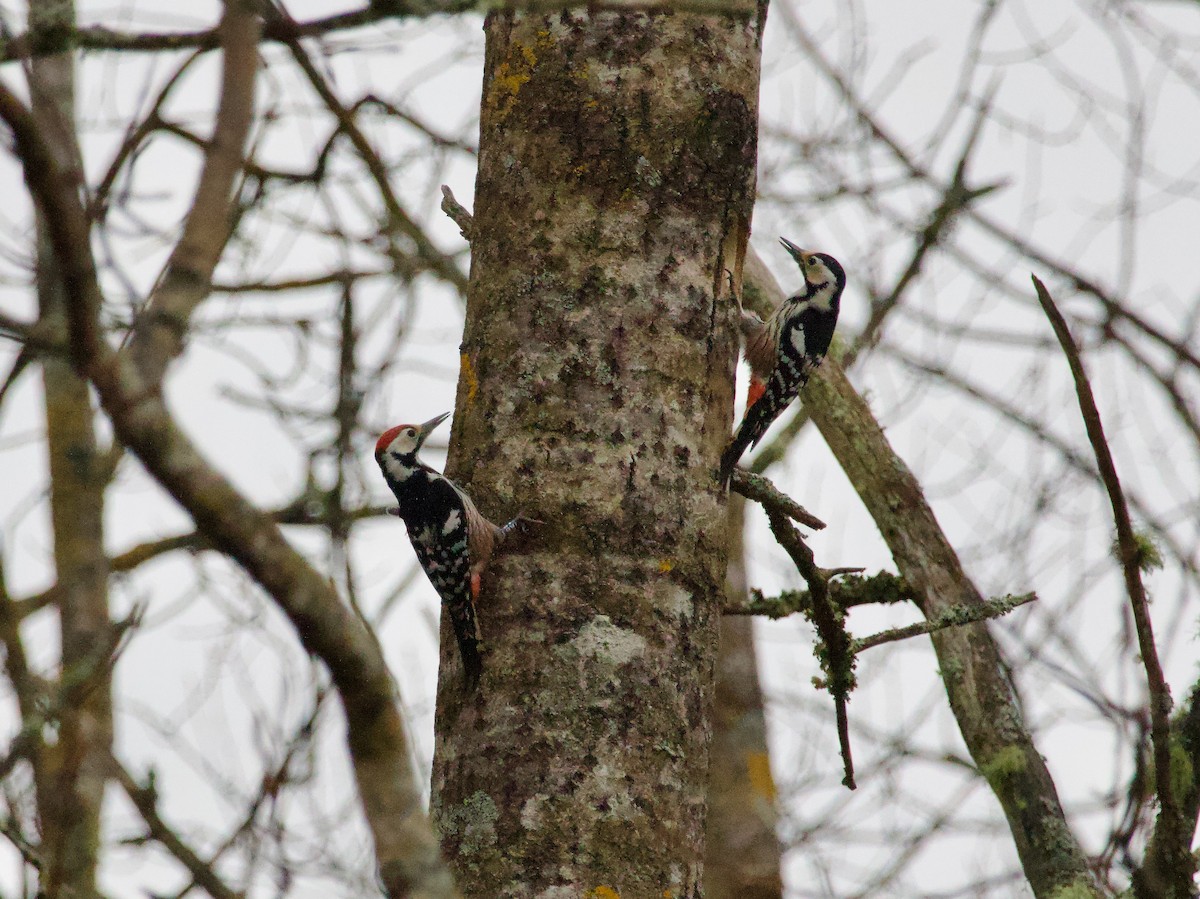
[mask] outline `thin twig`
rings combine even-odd
[[[1178,896],[1190,895],[1195,864],[1190,854],[1190,835],[1185,834],[1182,817],[1171,778],[1170,717],[1172,701],[1157,652],[1147,598],[1139,565],[1140,553],[1128,509],[1092,390],[1077,347],[1064,318],[1041,280],[1034,274],[1032,278],[1038,299],[1050,322],[1070,366],[1083,419],[1112,508],[1119,552],[1150,695],[1151,739],[1154,751],[1156,788],[1160,809],[1156,829],[1166,850],[1163,856],[1166,866],[1166,879]]]
[[[417,223],[403,207],[391,186],[388,167],[359,127],[352,111],[343,104],[303,47],[299,27],[281,4],[270,4],[267,24],[276,28],[310,85],[337,121],[341,132],[347,136],[375,185],[387,213],[386,229],[389,236],[397,232],[404,234],[412,242],[416,257],[426,269],[465,294],[468,282],[451,259],[439,251]]]
[[[888,629],[872,635],[852,641],[851,651],[855,654],[880,645],[930,633],[950,627],[958,626],[1001,616],[1022,605],[1037,600],[1037,594],[1031,593],[1006,596],[987,600],[983,602],[949,608],[942,611],[933,618],[904,627]]]

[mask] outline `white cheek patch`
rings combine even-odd
[[[805,348],[806,342],[804,330],[802,326],[796,326],[791,329],[789,337],[791,343],[793,347],[800,356],[805,356],[806,352]]]
[[[403,482],[411,476],[414,470],[405,466],[398,462],[390,453],[385,455],[384,460],[389,475],[398,482]]]
[[[445,523],[442,528],[442,535],[449,535],[461,526],[461,516],[459,510],[453,510],[447,518]]]
[[[834,291],[832,285],[828,280],[816,286],[817,290],[809,301],[810,305],[823,311],[827,311],[830,309]]]

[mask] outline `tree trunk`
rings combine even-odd
[[[781,848],[776,831],[778,817],[775,786],[770,768],[763,701],[758,675],[752,616],[726,616],[721,620],[714,717],[714,737],[710,761],[705,878],[705,899],[779,899],[782,895]],[[729,594],[738,601],[745,601],[748,588],[744,549],[745,499],[733,495],[730,504],[730,544]]]
[[[520,511],[543,522],[521,550],[498,558],[484,579],[480,621],[487,649],[479,692],[464,696],[453,642],[443,624],[433,788],[433,812],[464,894],[483,896],[699,896],[701,885],[713,676],[727,556],[725,499],[714,473],[730,431],[736,346],[728,271],[739,277],[754,195],[760,40],[764,9],[749,6],[738,17],[623,13],[489,16],[470,285],[455,424],[448,467],[490,517],[502,520]]]

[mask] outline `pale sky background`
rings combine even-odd
[[[1198,306],[1200,7],[1182,3],[1002,3],[971,86],[975,97],[995,83],[997,122],[984,130],[971,172],[972,183],[1007,182],[980,206],[985,214],[1138,305],[1143,315],[1170,331]],[[1051,626],[1070,627],[1100,669],[1120,637],[1124,613],[1120,578],[1107,553],[1112,530],[1106,500],[1088,485],[1030,533],[1019,565],[991,551],[1028,517],[1031,484],[1055,477],[1057,463],[950,392],[921,386],[895,359],[873,352],[853,372],[900,454],[921,478],[940,520],[985,594],[1038,590],[1042,600],[998,625],[1060,793],[1067,804],[1088,803],[1129,776],[1129,763],[1078,696],[1059,683],[1044,694],[1038,667],[1021,668],[1027,646],[1044,642]],[[875,849],[841,839],[836,828],[812,835],[787,860],[793,895],[852,895],[857,877],[894,857],[923,805],[953,808],[962,832],[935,838],[922,861],[881,895],[931,895],[1015,863],[1010,840],[988,835],[1002,815],[983,781],[917,761],[893,772],[863,733],[912,732],[923,747],[964,753],[926,639],[868,653],[849,710],[861,789],[850,795],[841,786],[831,702],[812,687],[811,631],[799,620],[759,625],[775,775],[783,796],[805,790],[783,827],[790,838],[831,807],[842,826],[876,836]],[[145,604],[146,633],[132,643],[117,667],[119,753],[135,772],[154,766],[165,805],[181,828],[214,836],[258,784],[263,748],[308,712],[307,662],[280,616],[219,558],[164,557],[114,583],[114,614]],[[800,197],[832,187],[787,157],[780,133],[854,133],[842,101],[795,46],[794,29],[802,24],[834,62],[849,66],[880,118],[920,162],[946,170],[947,158],[928,159],[925,139],[944,124],[960,147],[970,116],[946,120],[976,5],[946,0],[844,4],[826,0],[770,9],[761,100],[760,192]],[[210,460],[263,506],[287,502],[304,484],[303,436],[280,429],[268,413],[230,404],[229,391],[257,395],[258,379],[243,359],[259,357],[302,399],[327,390],[330,357],[293,369],[287,341],[245,326],[229,336],[201,333],[169,380],[171,407]],[[476,140],[483,38],[479,16],[459,16],[337,35],[326,44],[359,48],[336,56],[335,82],[343,100],[371,91],[395,100],[444,134]],[[1133,377],[1127,360],[1108,349],[1088,358],[1123,481],[1176,522],[1176,541],[1196,551],[1200,475],[1159,397]],[[0,525],[10,593],[18,597],[49,587],[51,561],[38,378],[26,375],[0,412]],[[802,221],[774,201],[756,209],[752,242],[789,290],[799,281],[776,237],[856,261],[843,302],[842,334],[854,334],[866,319],[865,268],[895,278],[912,246],[896,227],[844,204]],[[424,277],[414,284],[402,366],[367,408],[380,430],[399,421],[421,421],[453,407],[462,306],[448,289]],[[1054,432],[1088,455],[1064,363],[1056,356],[1042,366],[1028,353],[949,341],[896,316],[886,331],[913,354],[963,371],[1023,408],[1054,411]],[[830,526],[809,540],[821,565],[894,568],[874,527],[817,434],[807,433],[771,477]],[[971,326],[1049,335],[1028,286],[1029,268],[977,226],[964,221],[953,239],[983,257],[1012,291],[987,293],[945,261],[934,261],[910,305]],[[382,635],[414,735],[417,765],[429,766],[436,662],[436,596],[419,575],[385,620]],[[79,112],[89,173],[102,172],[132,116],[147,109],[141,85],[172,70],[166,59],[90,54],[80,67]],[[406,164],[392,184],[445,250],[466,250],[457,228],[436,209],[441,182],[472,206],[474,166],[464,153],[410,165],[404,154],[422,145],[394,127],[378,139],[382,153]],[[365,871],[364,830],[354,806],[340,731],[333,726],[314,755],[313,805],[339,824],[335,831],[312,822],[305,851]],[[189,520],[127,459],[106,509],[112,552],[190,528]],[[18,170],[8,156],[0,161],[0,303],[8,313],[31,318],[35,304],[27,282],[27,212]],[[1196,677],[1196,599],[1169,570],[1150,578],[1162,649],[1177,701]],[[375,610],[411,575],[414,559],[398,521],[361,525],[353,543],[365,608]],[[199,160],[163,138],[139,162],[139,212],[170,222],[189,202]],[[79,3],[81,20],[134,30],[209,28],[220,4],[123,3]],[[244,235],[255,243],[257,273],[318,271],[333,262],[330,245],[298,236],[293,223],[258,219]],[[258,162],[303,169],[328,131],[323,121],[272,132],[258,148]],[[180,886],[177,868],[165,859],[130,872],[126,852],[108,860],[103,883],[114,897]],[[769,592],[799,582],[757,516],[748,541],[753,583]],[[149,289],[165,258],[163,245],[126,230],[116,250],[134,296]],[[212,53],[192,73],[170,110],[207,132],[218,60]],[[1093,9],[1168,24],[1178,35],[1178,58],[1136,35],[1121,43],[1091,17]],[[262,78],[259,110],[315,108],[314,99],[282,64]],[[369,224],[368,209],[294,201],[288,212],[298,220]],[[913,609],[864,610],[849,618],[856,636],[918,619]],[[199,319],[267,314],[271,299],[214,298]],[[836,162],[839,169],[883,180],[889,169],[853,142]],[[56,628],[41,615],[29,624],[33,656],[47,666],[56,658]],[[886,195],[894,215],[915,218],[932,207],[929,193],[912,189]],[[1112,818],[1102,806],[1072,821],[1093,852]],[[1110,689],[1134,703],[1143,690],[1137,672],[1114,664]],[[375,502],[389,498],[363,442],[364,489]],[[116,832],[139,831],[115,790],[109,817]],[[288,4],[298,20],[346,7],[315,0]],[[14,889],[16,855],[0,848],[0,891]],[[1124,174],[1138,155],[1153,173],[1134,189]],[[294,802],[280,812],[303,832],[310,809]],[[1060,596],[1083,590],[1086,610],[1056,611]],[[377,278],[373,303],[387,309],[396,285]],[[315,293],[296,302],[327,316],[330,294]],[[232,277],[245,251],[233,245],[218,276]],[[295,896],[329,895],[316,879],[292,889]],[[8,27],[22,28],[21,10],[0,2]],[[836,869],[838,880],[822,885],[817,859]],[[1193,374],[1181,385],[1194,408],[1199,387]],[[0,77],[23,87],[18,67],[8,63]],[[995,895],[1029,895],[1023,884],[1003,886]],[[1067,295],[1061,305],[1079,313],[1092,307]],[[321,554],[311,535],[289,533],[301,545]],[[16,350],[0,341],[0,372]],[[118,278],[108,278],[111,298],[126,296]],[[267,45],[266,59],[280,62],[287,51]]]

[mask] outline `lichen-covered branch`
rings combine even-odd
[[[834,700],[838,734],[844,769],[843,785],[852,790],[856,788],[849,734],[847,707],[848,698],[856,683],[854,672],[855,661],[850,638],[846,631],[844,610],[837,607],[830,599],[827,576],[816,566],[812,552],[788,519],[780,513],[768,509],[768,519],[771,531],[792,560],[810,588],[807,616],[816,628],[819,639],[816,649],[817,658],[824,674],[824,685]]]
[[[888,629],[866,637],[853,639],[851,651],[856,654],[879,645],[929,634],[951,627],[957,627],[1005,615],[1020,606],[1038,599],[1034,592],[1015,596],[1005,596],[986,600],[981,603],[943,609],[936,616],[912,625]]]
[[[852,574],[827,581],[827,589],[831,600],[838,608],[847,609],[860,605],[877,604],[892,604],[917,601],[917,594],[897,575],[882,571],[870,576]],[[798,613],[806,614],[811,605],[809,590],[785,591],[776,596],[766,598],[759,590],[752,590],[743,602],[728,601],[722,610],[724,615],[760,615],[773,619],[779,619]]]
[[[1094,882],[1084,853],[1066,821],[1052,778],[1025,725],[999,650],[983,623],[941,630],[931,636],[948,697],[966,744],[1004,810],[1026,875],[1037,897],[1049,897],[1064,887],[1094,892]],[[928,619],[952,607],[982,603],[984,599],[965,572],[922,493],[919,483],[893,449],[862,397],[854,389],[835,360],[828,359],[808,383],[803,398],[807,409],[879,528],[905,581],[918,593],[920,607]],[[753,266],[758,289],[778,303],[784,294],[763,266]]]

